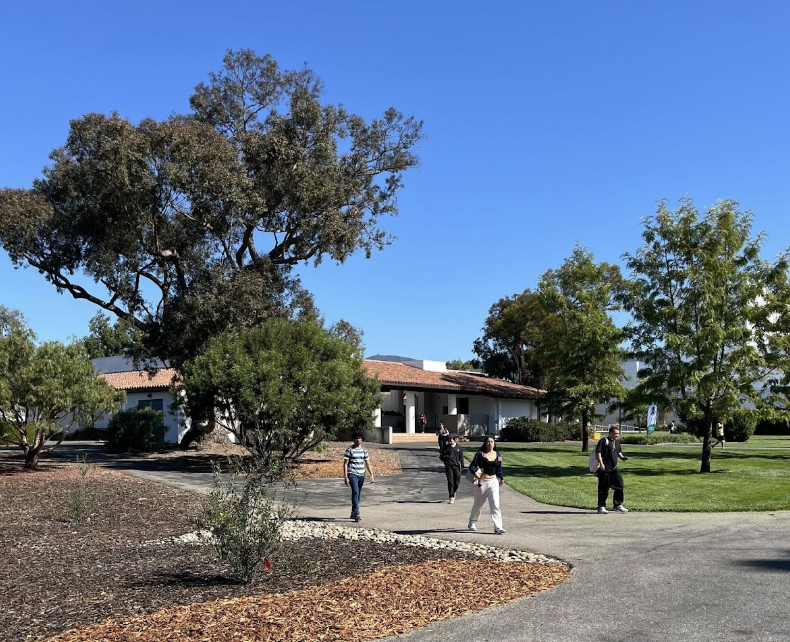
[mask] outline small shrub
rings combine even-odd
[[[220,467],[214,463],[213,487],[202,515],[196,522],[197,526],[211,531],[210,544],[218,561],[230,564],[232,576],[247,584],[253,579],[261,563],[279,547],[281,522],[291,516],[292,510],[290,506],[277,504],[273,493],[260,476],[251,470],[245,470],[237,463],[224,483]],[[243,483],[238,482],[241,476],[247,477]]]
[[[72,521],[80,523],[89,519],[92,510],[92,506],[88,492],[88,475],[93,471],[94,465],[88,463],[87,454],[77,458],[79,476],[69,489],[66,496],[68,517]]]
[[[563,422],[554,424],[523,417],[510,419],[500,434],[501,439],[508,441],[539,442],[550,442],[581,438],[581,427],[577,424],[570,424]]]
[[[145,452],[160,450],[164,447],[164,437],[165,431],[162,412],[148,408],[135,408],[120,412],[113,416],[109,423],[107,430],[107,449],[113,453],[119,453],[132,451]]]

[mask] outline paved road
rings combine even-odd
[[[463,480],[456,504],[447,504],[444,477],[435,449],[416,444],[399,446],[405,473],[364,485],[361,526],[454,539],[479,541],[550,555],[570,562],[575,568],[570,578],[553,591],[508,605],[438,624],[397,639],[407,642],[444,642],[448,640],[557,642],[594,641],[790,641],[790,512],[746,513],[639,513],[598,515],[590,511],[542,505],[505,487],[501,500],[507,535],[495,536],[484,508],[478,534],[465,530],[471,503],[471,486]],[[300,517],[349,524],[350,492],[339,480],[304,481],[291,497],[300,504]],[[102,462],[144,477],[195,490],[205,490],[210,485],[210,475],[176,470],[165,462],[143,464],[133,458],[106,458]],[[481,582],[481,590],[495,590],[495,582],[490,577]],[[624,469],[627,505],[628,474]]]

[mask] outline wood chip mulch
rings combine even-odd
[[[325,642],[362,642],[405,633],[430,624],[529,596],[563,581],[569,574],[568,567],[558,564],[528,564],[475,560],[458,561],[446,560],[408,566],[390,567],[371,574],[346,579],[301,591],[278,595],[259,595],[187,606],[143,616],[113,620],[94,626],[50,638],[49,642],[160,642],[164,639],[186,642],[230,642],[241,640],[252,642],[318,641]],[[480,576],[492,579],[487,586],[479,581]]]
[[[42,460],[39,471],[24,471],[18,452],[0,449],[0,545],[5,564],[0,579],[0,641],[31,642],[49,639],[75,641],[172,641],[211,640],[218,642],[269,640],[371,640],[529,595],[560,583],[568,574],[567,566],[507,563],[481,561],[470,554],[364,541],[332,540],[302,540],[284,543],[270,557],[272,567],[246,586],[229,579],[228,569],[215,561],[206,547],[173,544],[171,538],[192,531],[191,519],[199,513],[205,497],[98,467],[91,467],[63,461]],[[471,584],[482,568],[498,574],[497,591],[471,591]],[[75,522],[70,503],[80,488],[89,507],[88,520]],[[324,465],[337,473],[337,460],[328,459]]]
[[[335,478],[342,479],[342,467],[343,455],[349,444],[331,441],[323,452],[307,452],[300,458],[298,467],[294,472],[294,479],[315,478]],[[145,459],[167,459],[188,457],[195,463],[203,462],[208,469],[212,460],[222,460],[230,456],[244,456],[245,452],[242,447],[225,442],[207,440],[193,446],[187,451],[175,449],[159,453],[144,454]],[[401,474],[402,470],[399,454],[396,450],[382,448],[374,444],[364,444],[370,454],[372,468],[375,476],[385,476]]]

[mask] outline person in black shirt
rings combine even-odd
[[[449,499],[450,504],[454,503],[461,476],[461,471],[463,464],[463,451],[457,444],[453,434],[449,434],[445,445],[442,450],[440,457],[445,466],[445,473],[447,480]]]
[[[606,504],[610,488],[614,491],[613,498],[613,512],[626,513],[630,511],[623,505],[624,493],[624,487],[622,477],[617,467],[618,460],[628,460],[627,456],[623,455],[619,439],[620,431],[618,427],[611,427],[607,437],[602,438],[598,443],[595,450],[599,464],[599,468],[597,472],[598,480],[598,514],[607,514]]]
[[[505,534],[499,502],[499,489],[504,481],[502,466],[502,456],[495,448],[495,438],[489,434],[484,440],[482,448],[475,455],[468,469],[476,476],[474,500],[468,524],[469,531],[477,531],[477,525],[482,507],[488,499],[491,518],[494,524],[494,534]]]

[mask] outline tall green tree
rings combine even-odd
[[[788,255],[785,251],[774,262],[761,259],[762,235],[752,236],[753,214],[740,210],[734,201],[721,201],[700,213],[690,199],[684,199],[673,212],[661,201],[655,214],[644,221],[643,246],[633,255],[624,255],[635,283],[627,306],[634,318],[628,334],[635,356],[648,366],[641,369],[637,394],[659,400],[675,409],[680,418],[704,437],[700,472],[710,472],[710,444],[714,423],[731,421],[736,414],[750,413],[754,418],[785,416],[787,363],[786,341],[788,298]]]
[[[66,143],[51,153],[51,164],[29,190],[0,189],[0,243],[16,265],[35,267],[60,291],[87,300],[142,332],[138,357],[157,357],[177,366],[200,353],[209,338],[231,328],[252,327],[270,316],[315,313],[311,299],[292,272],[293,265],[330,259],[341,262],[359,250],[369,256],[392,240],[382,227],[382,218],[397,213],[396,200],[404,172],[418,163],[414,148],[421,138],[422,123],[391,109],[369,121],[338,106],[322,102],[323,85],[310,69],[282,70],[272,58],[243,50],[226,52],[223,68],[195,88],[189,114],[133,123],[117,114],[89,114],[72,121]]]
[[[626,353],[623,347],[623,331],[614,324],[611,313],[619,310],[624,284],[619,267],[608,263],[596,264],[591,253],[577,245],[571,255],[559,269],[546,271],[540,280],[537,296],[546,316],[543,325],[537,350],[547,392],[540,405],[554,414],[579,420],[581,424],[582,450],[588,450],[589,424],[596,415],[596,405],[624,397],[625,391],[622,381],[625,375],[622,366]]]
[[[26,325],[20,314],[0,305],[0,421],[5,435],[23,449],[26,468],[37,468],[39,458],[48,454],[58,446],[69,432],[81,423],[90,423],[96,414],[118,408],[124,397],[97,376],[83,347],[79,344],[64,345],[59,342],[36,343],[36,336]],[[56,434],[55,441],[44,447],[48,439]]]
[[[136,342],[140,340],[139,333],[134,326],[121,319],[112,324],[109,316],[99,312],[89,321],[89,334],[80,340],[90,359],[123,355],[133,352]]]
[[[541,329],[545,314],[536,294],[527,289],[523,293],[501,299],[491,306],[488,316],[482,329],[484,334],[473,342],[473,351],[480,359],[480,368],[487,374],[521,384],[541,387],[541,372],[537,361],[535,348],[540,339]]]
[[[381,402],[378,382],[369,378],[355,347],[352,343],[333,334],[313,319],[291,320],[273,318],[252,329],[232,332],[213,338],[204,353],[186,365],[184,386],[186,407],[193,421],[205,418],[237,436],[256,458],[258,471],[272,479],[280,477],[297,457],[323,440],[332,438],[338,431],[361,430],[372,426],[374,410]]]

